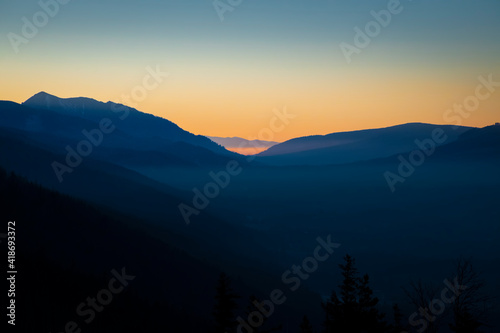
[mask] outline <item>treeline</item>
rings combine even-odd
[[[354,258],[346,254],[343,264],[339,265],[342,282],[326,301],[322,302],[324,321],[313,326],[308,317],[304,316],[301,323],[293,332],[306,333],[388,333],[429,332],[482,333],[481,328],[488,327],[487,321],[488,309],[491,299],[484,293],[484,282],[467,259],[459,259],[456,263],[455,277],[444,280],[445,287],[440,289],[424,284],[420,281],[411,283],[409,288],[404,290],[415,312],[408,315],[403,314],[398,304],[393,304],[391,316],[379,310],[379,299],[373,295],[368,274],[361,275],[356,267]],[[215,307],[213,313],[214,328],[213,333],[260,333],[283,332],[282,326],[268,327],[267,322],[274,311],[270,311],[270,305],[260,301],[255,297],[251,297],[244,319],[236,316],[238,295],[231,289],[229,277],[222,273],[216,288]]]

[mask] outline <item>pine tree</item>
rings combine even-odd
[[[313,328],[310,322],[309,321],[307,316],[304,316],[301,324],[300,325],[300,333],[314,333]]]
[[[369,286],[369,277],[366,273],[359,281],[358,289],[359,295],[359,301],[360,315],[359,319],[361,322],[362,327],[365,331],[374,332],[385,332],[387,328],[386,324],[383,320],[384,314],[380,313],[376,307],[378,303],[378,298],[373,297],[373,292]]]
[[[351,333],[372,332],[386,332],[387,326],[383,319],[384,315],[380,313],[376,307],[378,303],[378,299],[373,296],[373,292],[369,286],[369,278],[367,274],[360,278],[358,271],[354,265],[356,260],[347,254],[344,258],[345,264],[339,265],[343,279],[342,283],[339,287],[340,290],[339,297],[334,290],[329,301],[322,304],[326,314],[325,327],[326,333],[335,332],[347,332]]]
[[[351,256],[347,255],[344,257],[345,265],[340,264],[339,266],[342,271],[342,275],[344,279],[342,284],[340,287],[341,292],[340,292],[343,303],[349,307],[353,309],[357,306],[354,305],[357,303],[357,291],[359,276],[358,278],[359,273],[357,269],[354,267],[355,261]]]
[[[392,331],[392,332],[397,333],[399,333],[406,330],[405,327],[402,322],[403,320],[403,315],[398,305],[399,304],[394,303],[392,309],[393,309],[393,313],[394,325]]]
[[[234,313],[237,307],[236,299],[240,297],[234,294],[230,285],[230,278],[225,274],[221,272],[216,289],[216,303],[214,307],[213,315],[215,323],[215,333],[222,333],[233,332],[236,330],[237,324],[236,317]]]
[[[322,305],[326,313],[325,327],[327,333],[334,332],[355,332],[359,330],[356,326],[358,326],[359,322],[356,317],[359,312],[359,308],[357,300],[358,276],[359,274],[357,270],[354,266],[354,258],[348,255],[344,257],[345,265],[339,264],[343,278],[343,283],[339,286],[340,292],[340,298],[335,291],[333,291],[330,300]]]

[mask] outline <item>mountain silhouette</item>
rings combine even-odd
[[[62,99],[41,92],[23,104],[0,100],[0,169],[0,181],[4,182],[9,213],[30,220],[23,234],[34,246],[22,246],[30,259],[39,247],[49,253],[39,260],[29,271],[48,265],[79,281],[95,281],[93,277],[82,277],[80,271],[102,273],[108,258],[120,257],[120,249],[137,234],[137,243],[125,252],[131,266],[147,260],[139,269],[156,287],[168,272],[178,275],[164,282],[176,281],[176,286],[167,286],[163,295],[174,294],[173,301],[187,311],[205,309],[210,297],[197,298],[198,289],[190,287],[220,268],[256,289],[273,290],[283,273],[312,254],[314,240],[329,235],[343,244],[339,252],[350,250],[373,275],[377,289],[388,302],[401,297],[400,285],[415,276],[441,281],[444,277],[443,262],[464,254],[479,257],[482,267],[490,267],[486,280],[497,281],[500,275],[498,256],[500,243],[498,198],[500,157],[500,126],[476,128],[415,124],[407,124],[386,128],[293,139],[273,147],[257,157],[257,162],[245,163],[244,158],[212,142],[208,148],[198,143],[198,137],[180,129],[167,120],[131,110],[126,119],[120,118],[122,107],[85,98]],[[290,314],[305,313],[317,323],[311,301],[331,291],[332,273],[343,256],[336,252],[305,285],[287,296],[291,300],[279,308],[278,316],[302,318]],[[245,171],[234,177],[210,199],[209,205],[186,226],[178,208],[179,203],[193,204],[194,194],[215,183],[209,172],[220,173],[229,160],[238,160]],[[75,150],[83,140],[91,140],[81,132],[97,129],[106,117],[117,127],[93,147],[93,151],[59,183],[52,167],[53,161],[66,162],[68,146]],[[429,140],[436,129],[448,137],[417,165],[404,167],[404,179],[396,184],[397,191],[391,192],[384,176],[387,171],[400,175],[402,159],[407,161],[418,147],[414,140]],[[157,266],[183,257],[170,254],[165,260],[155,258],[169,251],[185,251],[190,267],[178,272],[175,267],[158,268],[159,276],[153,276]],[[93,247],[79,245],[94,244],[104,253],[101,261],[89,261],[86,253],[96,253]],[[25,185],[26,181],[8,181],[11,171],[35,184]],[[79,272],[67,273],[68,260],[73,260]],[[59,200],[53,190],[76,199]],[[152,237],[168,244],[168,248],[153,244]],[[146,281],[137,292],[145,296]],[[65,207],[79,217],[74,222]],[[89,209],[73,202],[83,200]],[[144,312],[155,307],[145,304]],[[66,301],[59,293],[57,301]],[[200,300],[200,306],[188,304]],[[185,293],[187,301],[179,300]],[[28,236],[29,229],[37,233]],[[112,215],[113,223],[105,215]]]
[[[44,92],[39,92],[24,102],[23,105],[42,110],[47,110],[64,115],[77,117],[96,122],[100,122],[103,118],[118,119],[113,122],[117,129],[136,138],[153,138],[164,143],[183,142],[188,143],[195,146],[199,146],[220,154],[229,153],[220,146],[203,136],[199,135],[195,135],[184,130],[169,120],[149,114],[141,112],[128,106],[111,102],[103,103],[90,98],[81,97],[75,98],[60,98]]]
[[[279,143],[274,141],[253,140],[249,140],[238,137],[218,137],[208,136],[208,138],[217,143],[227,148],[265,148],[269,148]]]
[[[181,166],[179,167],[206,165],[225,165],[230,159],[242,159],[237,154],[230,152],[203,136],[197,136],[181,129],[176,125],[165,119],[140,112],[124,106],[119,106],[120,112],[114,112],[112,108],[118,104],[103,103],[87,98],[61,99],[45,93],[39,93],[21,105],[13,102],[0,101],[0,127],[13,129],[24,132],[25,138],[30,138],[32,144],[59,154],[66,154],[68,147],[75,150],[82,141],[94,141],[91,158],[99,159],[129,167],[160,166]],[[98,133],[103,121],[113,128],[109,133]],[[120,119],[125,114],[126,118]]]
[[[385,128],[335,133],[322,136],[317,135],[297,138],[278,144],[257,155],[256,161],[273,165],[321,165],[350,163],[386,157],[398,153],[410,151],[416,148],[415,140],[422,140],[431,137],[433,129],[441,129],[447,137],[446,144],[455,141],[461,134],[470,129],[469,127],[458,127],[446,125],[441,126],[421,123],[411,123]]]

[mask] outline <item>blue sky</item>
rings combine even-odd
[[[373,19],[371,12],[386,9],[389,1],[369,0],[348,1],[302,0],[244,0],[220,21],[212,1],[122,1],[72,0],[60,7],[58,13],[26,44],[19,45],[19,53],[14,52],[8,37],[9,32],[21,35],[22,17],[32,18],[41,8],[37,1],[22,1],[0,2],[0,62],[0,98],[20,102],[42,89],[62,97],[87,96],[103,100],[114,100],[143,75],[144,67],[160,65],[172,74],[172,79],[149,97],[143,104],[145,111],[166,117],[195,132],[203,132],[200,119],[222,122],[222,118],[249,124],[244,133],[255,132],[272,108],[287,105],[304,115],[301,129],[294,129],[293,133],[312,134],[351,129],[357,119],[366,119],[363,128],[414,120],[436,122],[443,107],[454,98],[459,98],[475,85],[476,76],[500,72],[500,1],[488,0],[471,1],[425,0],[401,1],[402,13],[392,16],[391,23],[381,31],[361,53],[353,55],[351,64],[347,64],[339,45],[343,42],[353,43],[355,26],[362,28]],[[432,91],[421,90],[423,95],[439,95],[438,87],[443,86],[443,100],[429,100],[424,104],[432,109],[419,116],[415,110],[403,111],[404,102],[409,105],[417,94],[408,93],[409,87],[397,95],[408,96],[408,100],[399,102],[399,97],[390,103],[372,100],[373,111],[356,104],[365,87],[376,89],[377,80],[394,83],[383,88],[398,90],[398,80],[413,80],[425,86],[425,82],[440,82]],[[471,120],[473,126],[493,120],[494,99],[485,112],[488,116]],[[368,115],[387,111],[396,116],[383,123]],[[231,135],[227,131],[216,129],[206,135]],[[343,97],[337,103],[328,97],[336,92]],[[194,101],[206,99],[206,108]],[[448,91],[452,85],[457,85],[455,94]],[[352,95],[353,103],[342,99]]]

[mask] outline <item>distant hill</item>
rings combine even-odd
[[[322,136],[317,135],[293,139],[274,146],[259,154],[256,160],[271,165],[319,165],[342,164],[381,158],[416,149],[415,140],[423,140],[432,136],[432,131],[438,128],[442,129],[447,137],[445,144],[453,142],[463,133],[472,128],[443,125],[437,125],[418,123],[411,123],[385,128],[336,133]]]
[[[224,147],[228,150],[245,155],[254,155],[259,153],[279,143],[273,141],[253,140],[248,140],[238,137],[216,137],[208,136],[209,139],[215,142]]]
[[[467,158],[471,160],[500,160],[500,123],[482,128],[474,128],[464,133],[455,141],[440,148],[436,155],[442,158],[452,159],[451,158],[463,160],[463,159]]]
[[[217,143],[227,148],[248,147],[265,148],[269,148],[279,143],[274,141],[253,140],[249,140],[238,137],[218,137],[208,136],[208,138]]]

